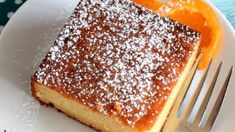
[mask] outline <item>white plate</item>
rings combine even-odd
[[[83,125],[76,121],[71,119],[51,108],[48,108],[44,106],[40,106],[38,102],[33,99],[30,94],[30,77],[42,58],[46,53],[49,47],[53,42],[58,34],[63,24],[72,12],[79,0],[50,0],[46,1],[36,0],[29,0],[16,12],[3,31],[0,37],[0,115],[0,131],[6,130],[10,132],[12,131],[23,132],[31,131],[36,132],[62,132],[66,131],[75,132],[89,132],[93,130]],[[221,84],[221,81],[227,73],[230,66],[235,64],[235,44],[235,36],[232,27],[225,18],[218,11],[218,14],[222,23],[224,31],[224,42],[219,56],[215,64],[221,60],[223,60],[223,65],[222,70],[224,70],[220,76],[217,87]],[[235,76],[233,76],[225,100],[215,126],[215,131],[230,131],[234,128],[235,116],[235,101],[232,100],[235,96]]]

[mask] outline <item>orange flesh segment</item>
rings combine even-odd
[[[199,53],[203,53],[202,60],[198,68],[203,69],[208,65],[211,58],[215,58],[218,54],[221,47],[223,35],[222,28],[221,24],[217,15],[213,9],[213,8],[208,5],[204,0],[170,0],[162,5],[157,11],[159,13],[164,16],[167,16],[174,20],[178,21],[183,24],[187,25],[192,28],[198,31],[202,34],[202,38],[199,49]]]

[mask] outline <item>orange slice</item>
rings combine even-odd
[[[134,2],[145,7],[154,11],[158,10],[158,9],[162,4],[161,0],[131,0]]]
[[[202,38],[199,49],[199,53],[203,53],[201,62],[199,66],[200,69],[204,68],[208,65],[211,58],[215,58],[219,52],[219,51],[221,47],[223,34],[221,24],[217,15],[213,9],[203,0],[170,0],[162,5],[157,11],[159,13],[164,16],[167,16],[174,20],[178,21],[198,31],[202,34]]]

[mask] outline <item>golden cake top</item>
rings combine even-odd
[[[147,128],[151,126],[161,111],[169,95],[176,83],[195,46],[199,40],[200,34],[192,30],[188,27],[170,20],[127,0],[82,0],[78,5],[59,35],[55,42],[33,77],[35,80],[56,90],[65,96],[78,101],[87,106],[104,114],[112,115],[128,125],[133,126],[142,126],[146,119],[148,120]]]

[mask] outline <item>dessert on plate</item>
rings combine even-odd
[[[71,117],[89,126],[101,131],[124,132],[155,132],[160,130],[164,123],[183,82],[195,59],[200,41],[200,33],[188,27],[170,19],[159,15],[139,5],[128,0],[81,0],[71,16],[62,29],[54,43],[36,71],[31,80],[32,84],[32,95],[43,104],[50,104]]]

